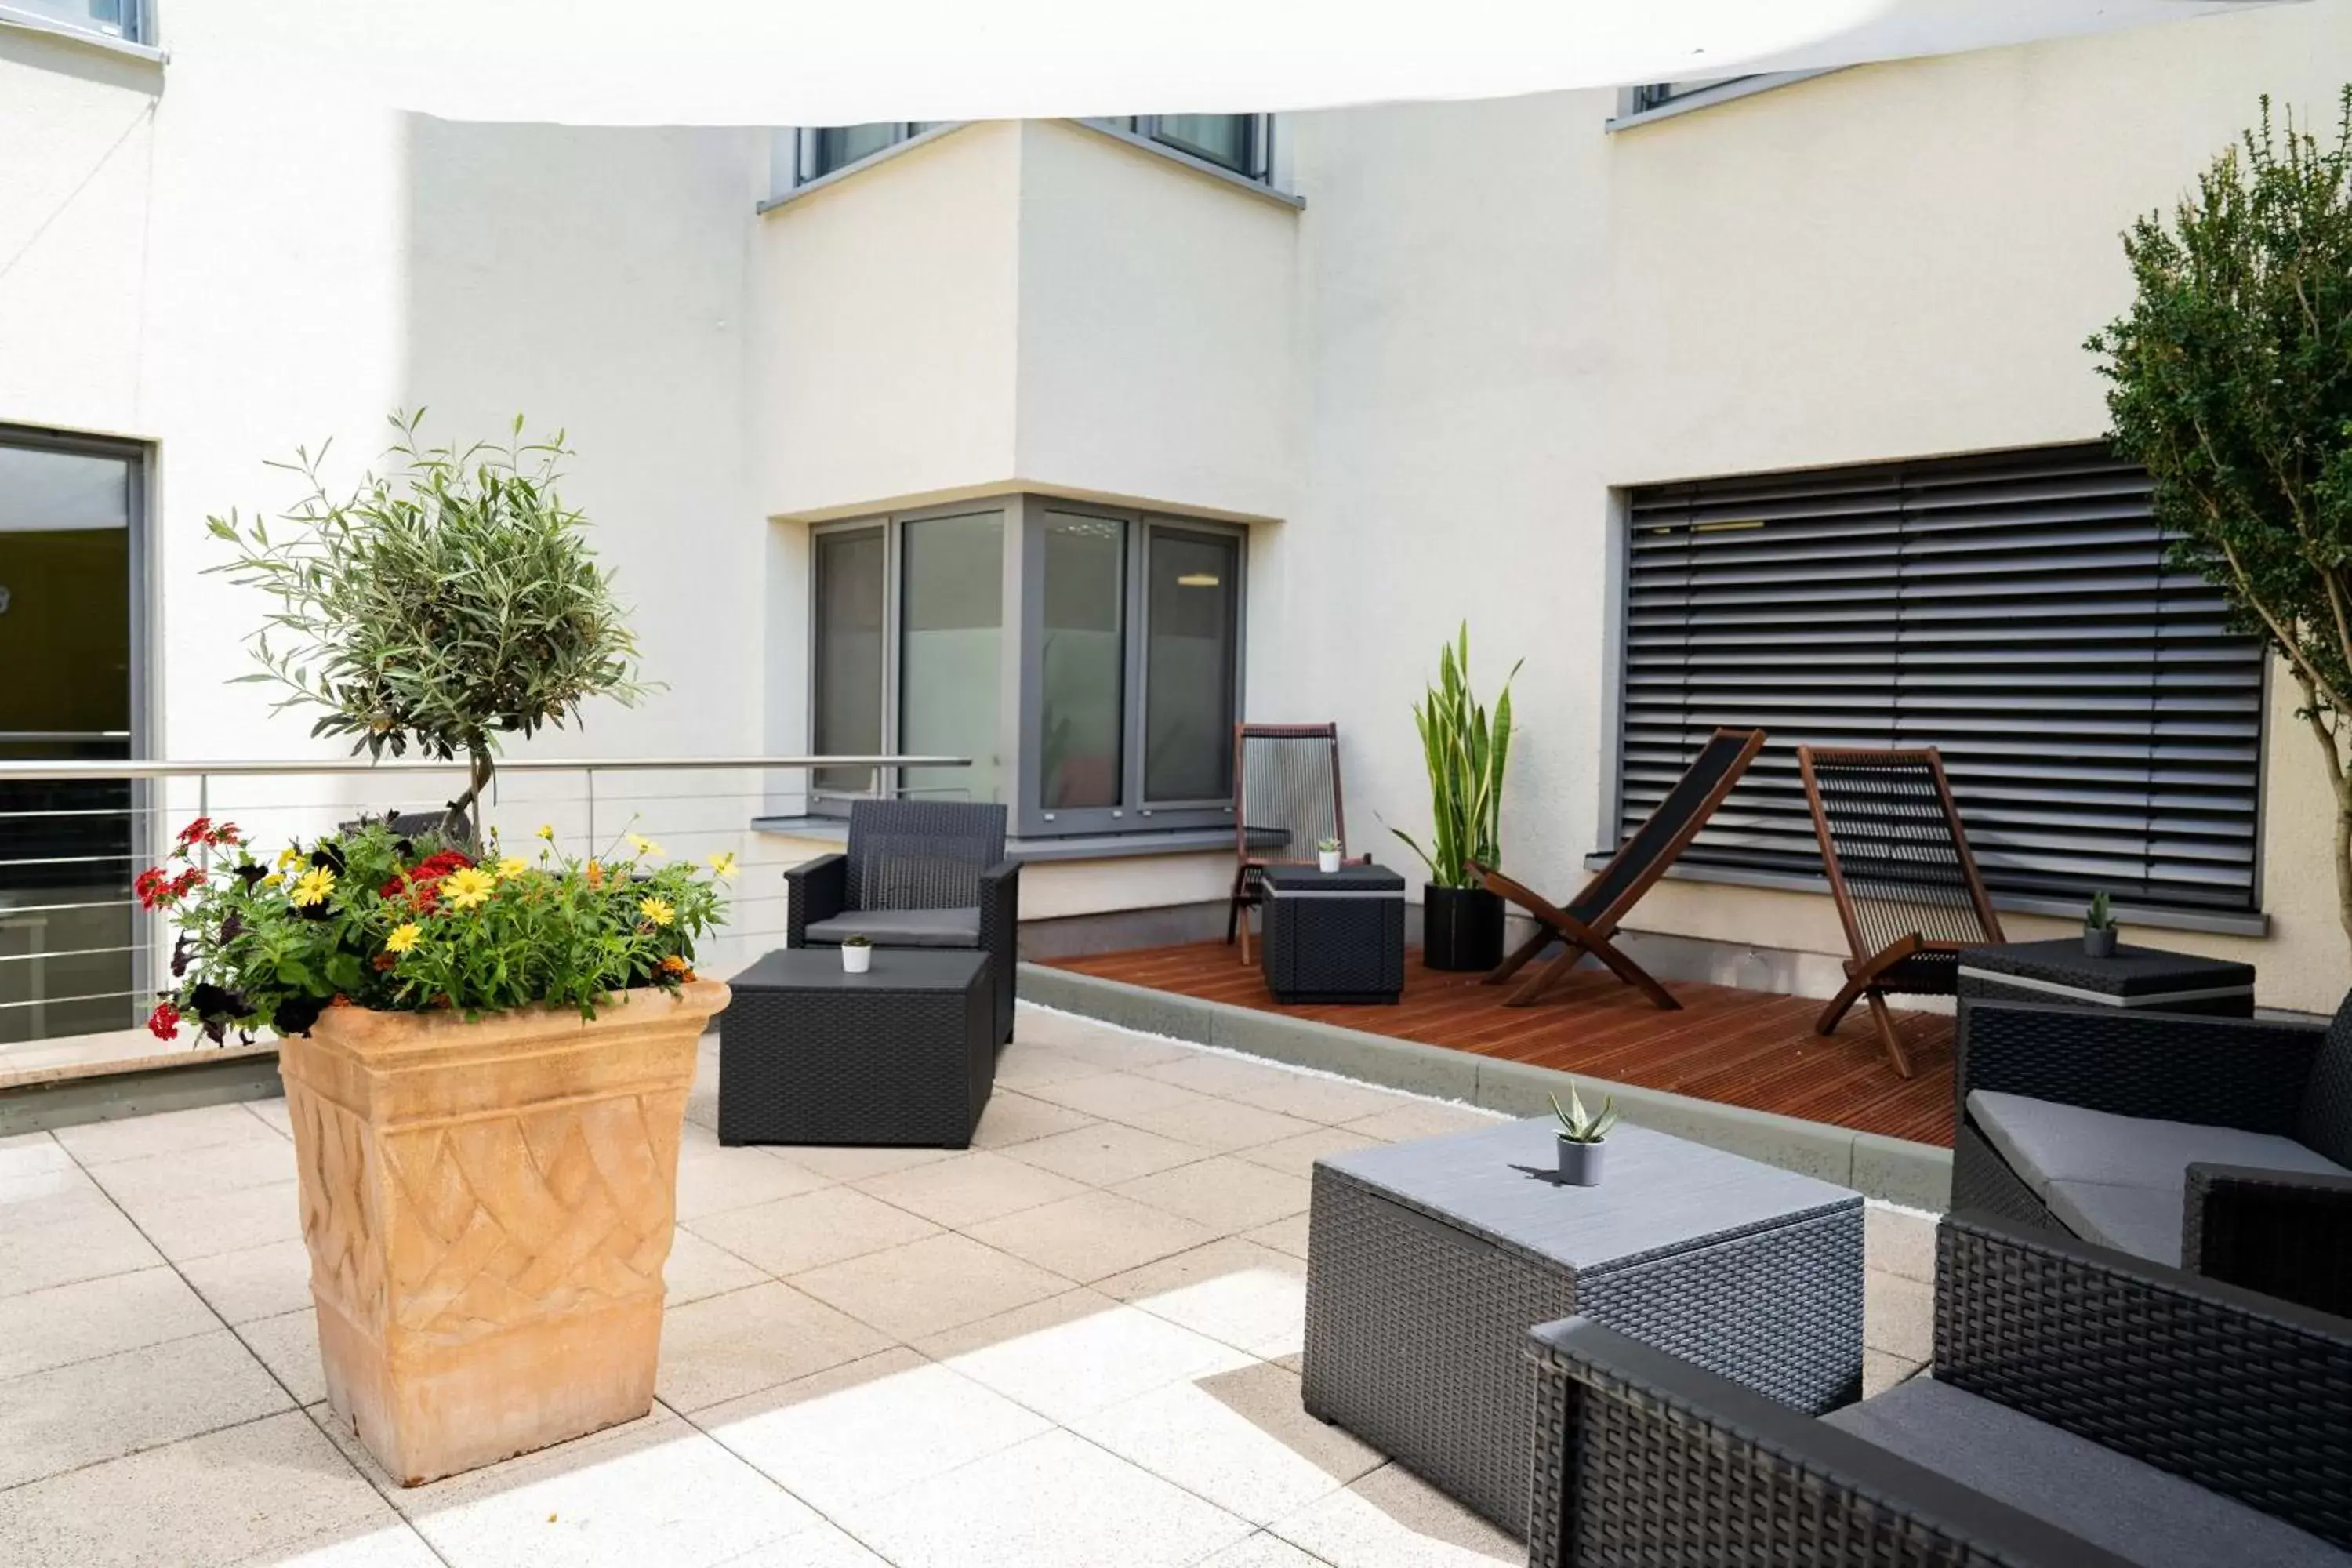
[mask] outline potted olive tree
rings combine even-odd
[[[1449,971],[1486,970],[1500,963],[1504,933],[1504,906],[1500,897],[1480,885],[1475,866],[1496,867],[1499,860],[1499,805],[1512,735],[1510,682],[1520,666],[1515,664],[1489,714],[1471,693],[1466,622],[1454,641],[1442,647],[1438,681],[1413,708],[1432,795],[1432,829],[1428,847],[1401,829],[1391,829],[1424,862],[1430,875],[1423,891],[1423,963],[1430,968]]]
[[[231,825],[198,820],[182,833],[173,861],[139,879],[142,900],[176,915],[175,987],[150,1020],[156,1034],[275,1031],[292,1125],[320,1351],[331,1408],[398,1481],[415,1485],[642,1415],[651,1409],[683,1113],[701,1031],[730,993],[694,973],[695,942],[719,921],[727,855],[703,868],[660,862],[657,847],[638,837],[597,859],[558,857],[551,826],[534,855],[503,854],[478,817],[498,737],[569,720],[589,697],[635,695],[632,645],[607,581],[555,489],[560,446],[421,450],[408,419],[394,467],[345,499],[329,498],[305,458],[313,493],[277,525],[215,520],[214,531],[240,549],[229,570],[275,598],[257,652],[298,703],[322,710],[315,731],[356,736],[356,750],[468,758],[468,784],[436,832],[412,836],[377,820],[259,858]]]

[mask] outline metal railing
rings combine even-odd
[[[0,761],[0,1072],[11,1045],[132,1028],[168,982],[169,920],[141,909],[131,889],[138,870],[163,860],[181,825],[199,816],[232,821],[259,850],[318,836],[373,813],[438,811],[467,773],[464,761],[345,759]],[[729,919],[698,955],[705,970],[724,975],[782,942],[787,900],[781,871],[808,851],[787,836],[753,830],[751,820],[804,814],[814,770],[890,770],[969,767],[970,758],[922,755],[504,759],[480,812],[484,829],[513,845],[551,827],[560,848],[586,855],[607,854],[633,830],[663,845],[669,858],[698,859],[731,851],[741,870],[728,890]]]

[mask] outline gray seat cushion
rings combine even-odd
[[[879,947],[977,948],[980,939],[980,911],[977,906],[925,910],[887,910],[852,911],[810,924],[804,932],[806,942],[820,945],[836,945],[849,934],[864,935]]]
[[[2049,1183],[2044,1197],[2052,1215],[2077,1237],[2173,1267],[2180,1266],[2184,1226],[2185,1183],[2171,1189],[2117,1185],[2062,1180]]]
[[[2194,1162],[2321,1174],[2348,1173],[2334,1162],[2288,1137],[2176,1121],[2129,1117],[1995,1091],[1975,1090],[1966,1100],[1969,1117],[2021,1179],[2046,1200],[2048,1184],[2059,1181],[2167,1189],[2178,1194],[2185,1184],[2185,1169]]]
[[[1994,1403],[1927,1378],[1916,1378],[1870,1400],[1822,1417],[1827,1423],[2148,1568],[2300,1568],[2352,1564],[2352,1556],[2273,1517]]]

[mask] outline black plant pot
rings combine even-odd
[[[1423,910],[1423,957],[1425,965],[1433,970],[1469,972],[1489,970],[1500,963],[1503,950],[1505,905],[1499,895],[1481,888],[1459,889],[1425,885]]]

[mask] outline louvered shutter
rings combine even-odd
[[[2200,578],[2167,569],[2144,472],[2091,446],[1658,486],[1631,494],[1621,756],[1621,838],[1639,826],[1716,726],[1765,727],[1770,743],[1684,860],[1761,873],[1817,877],[1820,860],[1794,761],[1797,744],[1939,747],[1986,882],[1997,893],[2076,901],[2103,888],[2125,903],[2239,911],[2253,908],[2264,653],[2255,639],[2230,632],[2221,595]]]

